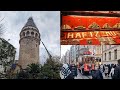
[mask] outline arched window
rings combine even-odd
[[[25,36],[25,32],[23,32],[23,36]]]
[[[34,36],[34,32],[30,32],[32,33],[30,34]]]
[[[36,32],[35,37],[38,37],[38,34]]]
[[[29,35],[29,31],[27,31],[26,33],[27,37]]]

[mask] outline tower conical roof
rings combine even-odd
[[[29,17],[29,18],[27,22],[23,28],[29,26],[35,27],[37,31],[38,29],[36,26],[32,17]]]

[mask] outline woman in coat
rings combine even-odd
[[[92,74],[92,79],[103,79],[103,76],[101,71],[100,70],[99,66],[95,66],[95,70]]]

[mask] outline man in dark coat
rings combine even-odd
[[[110,64],[108,64],[108,78],[111,70]]]
[[[114,71],[114,75],[113,75],[112,79],[120,79],[120,58],[118,61],[118,65],[116,67]]]
[[[74,65],[76,64],[72,64],[70,67],[70,69],[74,77],[76,76],[77,78],[77,66]]]

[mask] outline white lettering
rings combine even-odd
[[[73,33],[68,33],[68,37],[66,38],[71,38],[69,37],[73,38]]]
[[[81,38],[81,37],[80,33],[76,33],[76,37],[74,38]]]

